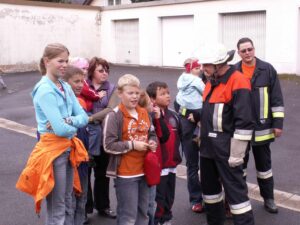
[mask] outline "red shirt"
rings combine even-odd
[[[90,88],[87,82],[85,81],[84,80],[84,85],[82,90],[80,94],[80,98],[81,98],[85,101],[86,105],[86,110],[87,112],[91,112],[93,107],[93,103],[94,101],[98,101],[100,98],[96,92]]]

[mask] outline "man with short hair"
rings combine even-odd
[[[279,81],[276,70],[274,69],[272,65],[255,57],[255,49],[252,40],[248,38],[241,38],[237,44],[238,53],[242,60],[236,64],[236,68],[244,74],[251,81],[252,105],[253,113],[255,121],[255,129],[251,144],[257,171],[257,179],[261,195],[264,199],[264,205],[266,210],[271,213],[278,213],[278,209],[274,201],[274,183],[271,165],[271,158],[270,143],[274,141],[276,137],[280,137],[282,133],[284,114],[284,109],[283,98]],[[246,154],[244,168],[246,168],[250,154]]]
[[[248,191],[246,183],[243,177],[243,161],[248,143],[251,140],[254,127],[253,119],[251,108],[251,86],[249,80],[233,67],[226,63],[232,59],[235,51],[227,51],[224,45],[220,44],[206,45],[201,49],[199,61],[203,66],[203,70],[208,79],[203,95],[203,105],[201,119],[201,133],[200,156],[201,179],[207,219],[208,225],[223,225],[225,220],[225,213],[223,199],[222,184],[233,216],[234,225],[254,225],[254,220],[251,205],[248,196]]]

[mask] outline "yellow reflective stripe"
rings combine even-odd
[[[222,126],[222,117],[224,105],[223,103],[219,105],[218,112],[218,124],[217,122],[218,126],[218,131],[222,132],[223,131]]]
[[[214,131],[223,132],[222,125],[222,117],[224,105],[224,103],[218,103],[214,105],[213,120],[213,127]]]
[[[222,202],[223,200],[223,194],[221,193],[214,195],[203,195],[203,199],[205,203],[210,204],[219,203],[217,202]]]
[[[261,172],[257,171],[257,177],[261,179],[267,179],[273,176],[272,171],[272,169],[269,170],[265,172]]]
[[[230,210],[232,214],[236,215],[245,213],[252,210],[252,209],[251,205],[249,205],[245,207],[240,209],[233,209],[231,208]]]
[[[252,135],[246,135],[238,134],[234,134],[234,139],[240,140],[249,141],[252,139]]]
[[[284,118],[284,112],[273,112],[272,114],[273,118]]]
[[[186,116],[187,109],[184,107],[180,107],[179,111],[180,115],[185,116]]]
[[[267,87],[264,87],[264,117],[265,119],[268,118],[268,113],[269,109],[268,104],[269,106],[268,101],[268,94]]]
[[[274,133],[269,134],[260,136],[256,136],[255,139],[256,142],[263,141],[275,138],[275,137]]]

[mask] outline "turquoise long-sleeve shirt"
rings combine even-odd
[[[83,110],[69,84],[65,82],[60,80],[64,90],[64,95],[57,87],[47,76],[43,76],[39,82],[35,86],[31,94],[33,99],[34,106],[38,132],[41,134],[48,133],[53,133],[59,136],[66,137],[70,139],[76,134],[78,128],[84,127],[88,122],[88,117],[85,111]],[[50,122],[52,128],[51,130],[47,129],[46,123]],[[66,118],[70,119],[72,123],[68,125],[65,121]]]

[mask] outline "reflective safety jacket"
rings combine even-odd
[[[201,139],[200,152],[202,157],[212,158],[217,159],[228,160],[230,152],[230,140],[233,138],[240,140],[250,141],[252,137],[254,127],[254,123],[251,108],[251,90],[250,81],[232,66],[231,66],[229,70],[221,77],[216,80],[207,81],[203,96],[203,106],[201,118]]]
[[[275,137],[273,132],[273,128],[283,129],[284,110],[284,106],[282,93],[279,80],[276,71],[272,65],[257,58],[256,59],[256,67],[253,75],[251,81],[252,108],[255,119],[255,130],[252,141],[252,145],[260,145],[268,143],[274,141]],[[236,64],[236,69],[242,72],[242,63],[241,61]]]

